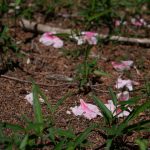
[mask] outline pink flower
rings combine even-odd
[[[97,36],[99,35],[97,33],[93,32],[81,32],[81,35],[80,36],[76,36],[76,35],[71,36],[71,38],[74,38],[77,42],[78,45],[81,45],[87,42],[88,44],[92,45],[96,45],[98,41]]]
[[[117,27],[121,25],[121,21],[119,20],[115,20],[115,27]]]
[[[144,26],[147,24],[144,19],[140,18],[132,18],[131,21],[131,23],[135,26],[139,27]]]
[[[96,38],[97,34],[98,33],[92,32],[82,32],[84,42],[85,41],[86,41],[91,45],[96,45],[97,43],[97,36]]]
[[[63,41],[58,37],[53,34],[55,33],[48,32],[46,34],[45,32],[39,40],[39,42],[43,43],[44,45],[49,46],[51,45],[55,48],[59,48],[63,47]]]
[[[115,86],[118,90],[119,89],[126,87],[130,90],[128,91],[132,91],[133,89],[133,85],[137,85],[140,83],[127,79],[129,80],[123,80],[120,78],[118,78],[118,79]]]
[[[84,100],[82,99],[80,99],[80,106],[70,107],[72,108],[70,108],[75,116],[81,116],[82,115],[86,118],[90,120],[97,117],[97,115],[100,115],[101,117],[101,114],[97,106],[95,106],[95,105],[84,102]]]
[[[133,64],[133,61],[129,60],[127,61],[121,61],[120,63],[113,61],[111,63],[114,69],[118,71],[120,71],[129,70]]]
[[[129,115],[130,113],[127,111],[123,111],[119,108],[115,108],[117,107],[113,104],[112,100],[108,100],[108,103],[104,105],[113,113],[113,116],[117,115],[117,117],[124,117]],[[130,108],[127,109],[132,110]]]
[[[127,101],[129,98],[129,92],[127,91],[123,91],[125,92],[121,92],[117,94],[117,97],[119,101]]]

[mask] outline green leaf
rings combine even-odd
[[[113,114],[112,113],[104,104],[104,103],[95,96],[93,95],[92,97],[97,106],[99,107],[104,117],[106,122],[109,123],[111,123],[113,118]]]
[[[32,121],[24,114],[23,113],[21,117],[23,120],[24,121],[27,123],[31,123]]]
[[[72,95],[72,93],[68,93],[59,100],[58,101],[55,106],[54,106],[52,111],[53,113],[57,110],[60,105],[62,105],[62,104],[66,99]]]
[[[94,72],[93,73],[97,76],[110,76],[110,74],[101,70],[94,70]]]
[[[13,130],[14,131],[25,131],[24,128],[19,125],[16,125],[8,123],[0,123],[0,126],[3,128],[8,128]]]
[[[75,136],[73,132],[69,130],[65,130],[58,128],[55,129],[56,134],[60,136],[64,136],[66,138],[74,138]]]
[[[65,139],[61,141],[55,146],[54,150],[62,150],[63,148],[64,142],[65,144]]]
[[[110,150],[111,144],[112,146],[113,139],[108,139],[106,142],[106,150]]]
[[[148,148],[148,140],[144,139],[136,139],[135,143],[138,144],[138,145],[140,149],[141,150],[147,150]]]
[[[27,128],[26,126],[26,131],[31,131],[32,130],[37,131],[37,129],[39,129],[43,127],[45,125],[42,123],[28,123]]]
[[[86,129],[85,130],[85,131],[78,136],[75,140],[73,146],[72,144],[72,149],[74,146],[74,149],[81,144],[82,144],[82,143],[86,138],[87,140],[87,137],[92,130],[97,126],[94,125],[92,125]]]
[[[123,133],[128,133],[134,131],[139,131],[149,129],[150,125],[150,120],[143,120],[145,121],[141,121],[134,124],[128,126],[124,128]]]
[[[38,93],[44,101],[46,104],[48,111],[49,109],[50,114],[54,113],[53,112],[53,110],[52,112],[53,108],[51,104],[49,103],[51,102],[48,102],[47,98],[43,92],[42,92],[40,88],[38,88]]]
[[[22,141],[19,148],[22,150],[25,150],[28,140],[28,134],[26,135],[25,136]]]
[[[140,106],[139,106],[132,111],[129,115],[124,121],[124,123],[127,123],[138,116],[140,113],[146,111],[146,109],[150,108],[150,101],[148,101],[146,102]]]
[[[21,0],[15,0],[15,4],[18,5],[21,3]]]
[[[111,12],[111,9],[107,9],[109,10],[106,10],[100,13],[97,13],[93,15],[90,17],[88,17],[88,21],[92,21],[105,15]]]
[[[55,144],[56,144],[55,137],[55,129],[54,128],[50,128],[48,129],[49,133],[49,137],[51,141]]]
[[[109,88],[109,92],[112,99],[114,105],[117,107],[117,100],[118,102],[116,95],[112,89],[113,88]]]
[[[140,97],[136,97],[132,98],[128,99],[130,100],[124,101],[119,102],[119,104],[124,105],[132,105],[137,104],[137,103],[140,99]]]
[[[39,92],[38,94],[39,90],[39,87],[33,83],[32,91],[33,93],[33,103],[34,111],[35,119],[35,123],[38,123],[43,124],[43,119],[41,107],[39,100]],[[36,131],[38,134],[42,133],[43,129],[43,126],[38,127],[36,129]]]

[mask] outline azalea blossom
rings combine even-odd
[[[129,61],[121,61],[120,63],[113,61],[111,63],[114,69],[118,71],[120,71],[129,70],[133,64],[133,61],[131,60],[127,60]]]
[[[82,99],[80,99],[80,106],[70,107],[72,108],[70,108],[74,115],[77,116],[81,116],[82,115],[86,118],[90,120],[96,118],[99,114],[101,117],[101,114],[97,106],[93,105],[94,104],[87,103]]]
[[[33,104],[33,93],[30,93],[26,95],[25,98],[32,106]],[[43,103],[45,101],[41,98],[39,98],[39,101]]]
[[[127,111],[122,111],[121,108],[116,108],[116,106],[114,105],[112,100],[108,100],[108,103],[104,105],[113,113],[113,116],[117,115],[117,117],[124,117],[129,115],[130,113]],[[131,110],[129,107],[128,109],[131,111]]]
[[[115,86],[118,90],[119,89],[126,87],[130,90],[128,91],[132,91],[133,89],[133,85],[139,85],[139,83],[128,79],[129,80],[123,80],[120,78],[118,78],[118,79]]]
[[[90,31],[86,32],[81,32],[81,35],[80,36],[76,36],[76,35],[71,36],[71,38],[74,38],[77,42],[78,45],[81,45],[87,42],[88,44],[92,45],[96,45],[98,41],[97,37],[98,35],[98,34],[94,32],[88,32]]]
[[[127,91],[123,91],[125,92],[121,92],[117,94],[117,97],[119,101],[127,101],[129,98],[129,92]]]
[[[135,26],[139,27],[144,26],[147,24],[143,18],[132,18],[131,21],[131,23]]]
[[[39,42],[40,42],[47,46],[51,46],[51,45],[55,48],[59,48],[63,47],[63,41],[58,37],[53,34],[55,33],[49,32],[46,33],[45,32],[39,40]]]

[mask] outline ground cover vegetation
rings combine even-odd
[[[1,0],[0,5],[0,105],[0,149],[43,149],[66,150],[84,149],[87,150],[98,150],[102,149],[113,150],[146,150],[150,148],[150,53],[150,0],[82,0]]]

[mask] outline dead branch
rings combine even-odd
[[[3,78],[15,81],[22,83],[32,84],[32,82],[31,81],[19,79],[15,77],[5,76],[7,75],[0,75],[1,78]],[[75,86],[78,84],[72,83],[66,83],[53,85],[40,83],[36,82],[35,84],[39,85],[40,86],[53,87],[66,86],[72,85],[71,86],[73,85]]]
[[[47,25],[40,24],[35,22],[32,22],[28,20],[24,19],[23,18],[20,22],[20,26],[27,30],[32,31],[37,31],[41,33],[48,32],[64,33],[66,33],[70,34],[71,32],[71,30],[69,29],[63,29],[59,28],[51,27]]]
[[[72,30],[70,29],[64,29],[53,27],[46,25],[41,24],[34,22],[28,21],[30,20],[22,19],[20,22],[20,26],[27,30],[41,32],[39,33],[50,32],[62,33],[71,34],[72,32]],[[133,38],[118,36],[110,36],[109,39],[110,41],[114,41],[126,43],[135,44],[140,44],[150,46],[150,39],[146,38]],[[108,38],[108,35],[100,34],[99,33],[99,38],[103,40]]]

